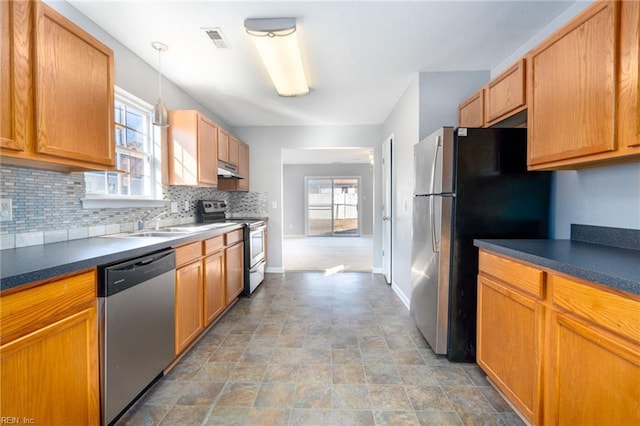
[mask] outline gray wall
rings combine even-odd
[[[458,127],[458,105],[469,96],[489,81],[490,71],[454,72],[420,72],[419,77],[419,98],[420,132],[419,139],[421,140],[439,128],[445,126]]]
[[[419,81],[417,73],[415,79],[407,89],[388,117],[384,124],[383,133],[386,139],[389,135],[393,135],[392,152],[392,254],[391,258],[392,270],[392,286],[399,296],[408,307],[411,287],[411,250],[413,195],[413,147],[419,140]]]
[[[361,236],[373,236],[373,219],[374,213],[373,209],[374,197],[373,174],[373,166],[368,164],[313,164],[311,165],[284,165],[283,170],[283,232],[285,236],[304,236],[306,232],[305,225],[305,177],[328,177],[332,176],[347,177],[360,177],[359,193],[361,203],[359,213]]]

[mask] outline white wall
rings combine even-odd
[[[392,257],[392,285],[404,302],[408,303],[411,292],[411,253],[413,186],[413,147],[419,140],[419,79],[417,74],[416,76],[383,124],[383,133],[385,140],[389,135],[393,135],[392,154],[392,241],[393,248]]]
[[[283,227],[283,193],[282,180],[283,176],[282,149],[321,147],[374,147],[374,212],[381,212],[380,193],[380,186],[381,169],[380,165],[382,136],[381,125],[363,125],[361,126],[278,126],[236,127],[231,130],[250,146],[251,191],[268,192],[269,217],[268,228],[268,270],[274,272],[283,271],[282,247]],[[381,268],[381,245],[379,223],[380,219],[374,216],[375,228],[373,268]]]

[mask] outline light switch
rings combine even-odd
[[[271,205],[272,209],[277,209],[277,201],[272,201]]]

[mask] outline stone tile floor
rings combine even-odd
[[[521,420],[489,384],[476,364],[454,364],[433,353],[413,323],[406,308],[381,276],[367,273],[347,272],[326,276],[319,272],[298,272],[283,274],[267,274],[265,281],[251,298],[241,298],[167,375],[161,379],[126,412],[117,424],[122,425],[466,425],[522,425]]]

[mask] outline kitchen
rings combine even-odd
[[[238,136],[251,145],[251,190],[268,195],[268,202],[261,200],[261,206],[268,205],[269,225],[269,264],[276,272],[282,265],[279,237],[282,233],[278,207],[282,205],[279,148],[289,148],[293,146],[311,146],[321,140],[326,144],[329,139],[332,144],[350,146],[378,144],[389,134],[394,134],[394,162],[399,165],[412,165],[412,148],[415,143],[445,123],[454,124],[457,119],[457,105],[467,96],[515,61],[552,32],[554,28],[546,28],[490,71],[436,72],[421,72],[414,76],[405,92],[385,120],[379,125],[345,126],[252,126],[234,129]],[[573,171],[554,171],[554,199],[552,216],[552,238],[569,238],[571,223],[591,224],[636,229],[640,228],[640,180],[637,163]],[[404,242],[411,231],[411,206],[413,173],[410,167],[395,167],[394,172],[394,216],[393,289],[407,305],[410,293],[410,247]],[[148,101],[152,101],[156,96],[155,72],[144,65],[135,67],[148,78],[135,78],[125,71],[132,67],[116,60],[116,79],[124,79],[119,84],[130,91],[141,85]],[[195,107],[171,85],[165,84],[165,96],[186,108]],[[444,107],[436,114],[433,95],[435,89],[443,97],[454,99],[448,107],[448,117]],[[559,27],[586,5],[574,4],[550,26]],[[66,4],[53,5],[67,11],[75,22],[84,24],[101,34],[76,11]],[[75,188],[82,184],[65,175],[60,188]],[[43,177],[15,177],[15,182],[40,180],[53,178],[43,172]],[[135,63],[130,51],[118,50],[119,54]],[[204,199],[209,193],[203,195],[185,196],[187,200]],[[14,182],[4,168],[2,182]],[[115,48],[120,45],[114,40],[108,44]],[[380,155],[380,147],[375,146],[376,158]],[[135,220],[127,218],[121,222],[129,222]]]

